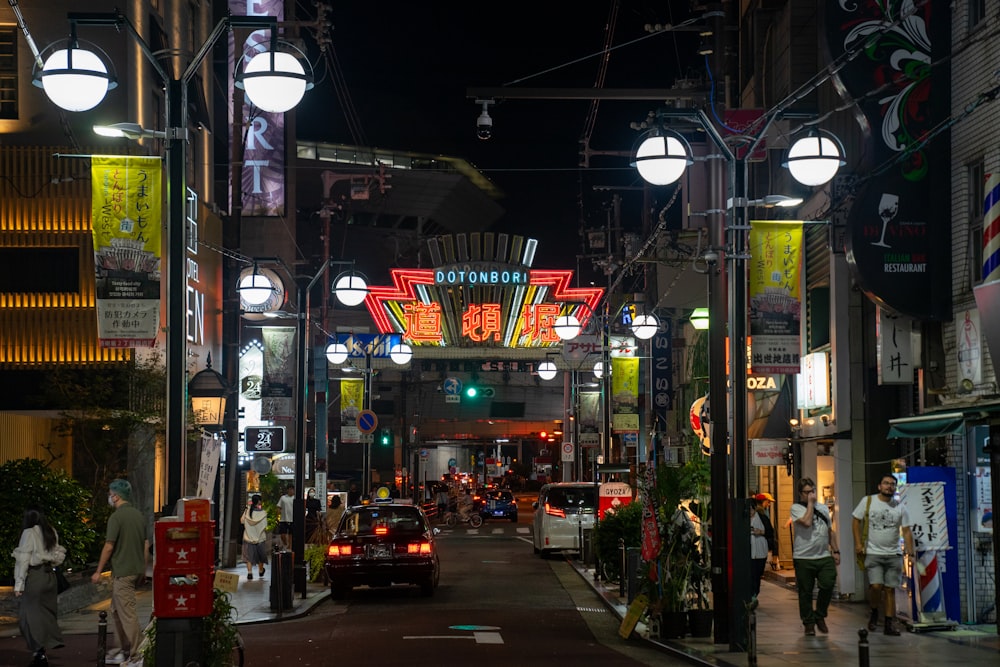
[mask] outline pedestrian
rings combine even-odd
[[[352,507],[361,504],[361,493],[356,484],[352,483],[347,494],[346,502],[348,507]]]
[[[323,543],[314,540],[322,535],[322,533],[316,533],[321,524],[321,520],[320,513],[322,509],[322,504],[316,495],[316,491],[313,487],[307,490],[307,497],[305,503],[305,535],[309,543]]]
[[[265,566],[267,558],[267,539],[266,532],[268,515],[262,507],[262,497],[258,494],[254,494],[249,505],[245,510],[239,521],[244,525],[243,540],[243,555],[247,568],[247,580],[253,580],[253,566],[258,565],[258,576],[262,579],[265,573]]]
[[[750,545],[752,593],[755,598],[759,595],[761,580],[767,563],[768,551],[767,540],[765,534],[765,528],[760,517],[761,513],[755,503],[751,500],[750,507]]]
[[[902,555],[898,538],[902,532],[906,555],[913,559],[915,553],[910,518],[905,505],[895,499],[897,480],[893,474],[883,474],[879,482],[877,493],[863,498],[852,512],[852,527],[856,554],[863,559],[869,583],[868,594],[871,611],[868,626],[869,631],[877,630],[880,602],[884,612],[884,634],[891,636],[901,635],[895,621],[895,591],[902,583]]]
[[[284,550],[292,550],[292,536],[294,516],[295,492],[295,487],[291,484],[287,484],[285,494],[280,497],[277,504],[279,514],[278,523],[278,534],[281,540]]]
[[[339,494],[334,494],[330,502],[330,506],[324,517],[325,528],[329,537],[333,536],[339,526],[340,520],[344,512],[344,508]]]
[[[773,569],[777,570],[779,565],[778,548],[778,544],[769,511],[771,506],[774,502],[774,497],[770,494],[765,492],[756,494],[753,499],[760,519],[764,527],[768,548]]]
[[[111,664],[119,664],[136,657],[141,638],[140,628],[136,613],[136,587],[145,584],[149,549],[146,518],[131,504],[132,488],[129,482],[123,479],[115,479],[109,485],[108,502],[114,510],[108,519],[105,541],[94,573],[91,579],[95,584],[100,581],[104,567],[110,563],[112,585],[110,610],[115,630],[115,640],[109,639],[109,643],[118,643],[117,647],[110,649],[104,662]]]
[[[14,577],[14,592],[19,604],[19,627],[29,649],[33,651],[32,667],[42,667],[48,665],[46,649],[63,648],[63,639],[57,620],[57,586],[54,567],[61,565],[65,558],[65,548],[59,544],[57,532],[50,526],[41,510],[32,508],[25,511],[19,544],[12,554],[15,560]]]
[[[816,485],[811,478],[801,478],[798,483],[799,500],[792,505],[789,515],[794,527],[793,548],[793,560],[800,615],[807,636],[814,636],[817,629],[824,634],[829,631],[825,621],[835,585],[840,556],[836,533],[831,529],[830,514],[827,506],[817,501]],[[813,608],[813,591],[818,585],[818,592]]]

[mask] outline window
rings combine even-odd
[[[76,293],[80,291],[80,247],[11,247],[0,248],[0,293]]]
[[[17,55],[16,26],[1,25],[0,30],[0,119],[8,119],[12,120],[18,118],[18,98]]]
[[[982,283],[983,252],[983,231],[985,184],[985,168],[981,160],[968,165],[966,169],[969,196],[968,201],[968,246],[966,254],[968,261],[968,287]]]
[[[968,28],[971,30],[977,27],[985,17],[986,13],[985,4],[986,6],[986,0],[968,0]]]

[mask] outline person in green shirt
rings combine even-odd
[[[114,509],[108,521],[105,541],[92,582],[99,583],[105,566],[110,563],[112,587],[110,610],[115,629],[115,637],[119,646],[110,650],[104,662],[111,664],[118,664],[136,656],[141,639],[141,632],[136,613],[136,587],[145,584],[149,546],[146,517],[131,504],[132,488],[128,480],[116,479],[109,484],[108,502]]]

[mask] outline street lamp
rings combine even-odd
[[[207,430],[215,430],[221,427],[223,423],[227,398],[229,391],[229,384],[223,376],[212,368],[211,351],[206,357],[206,368],[196,373],[188,384],[188,393],[190,397],[195,424]]]
[[[717,630],[729,635],[731,650],[742,650],[745,643],[743,618],[749,598],[749,535],[745,504],[747,493],[747,371],[746,354],[747,314],[747,207],[756,203],[747,196],[747,162],[783,110],[775,109],[764,114],[748,146],[743,147],[738,157],[702,110],[684,110],[664,112],[664,116],[697,124],[711,139],[727,163],[729,196],[726,210],[728,222],[720,216],[720,224],[710,227],[710,242],[719,252],[719,261],[713,263],[709,283],[709,310],[713,324],[728,322],[729,350],[729,377],[726,383],[726,326],[712,326],[709,330],[710,396],[729,396],[729,401],[713,401],[712,420],[715,425],[727,424],[728,429],[713,427],[711,441],[712,517],[713,531],[712,551],[715,622]],[[834,135],[814,129],[806,136],[793,143],[785,163],[793,177],[803,185],[816,186],[829,182],[843,163],[843,147]],[[669,146],[658,131],[642,142],[633,163],[643,178],[654,185],[674,183],[684,171],[676,166],[690,164],[691,153],[681,141]],[[711,195],[721,194],[721,173],[715,170],[709,184]],[[723,568],[732,549],[732,568]],[[727,449],[732,450],[732,467],[728,466]],[[676,149],[679,144],[688,152],[684,156]],[[771,199],[772,205],[786,202],[782,199]],[[728,248],[723,248],[727,232],[729,236]],[[732,262],[727,273],[726,260]],[[728,316],[725,308],[728,291]],[[742,519],[730,522],[730,516]]]
[[[54,52],[44,64],[36,82],[56,105],[71,111],[84,111],[98,105],[115,83],[102,59],[95,52],[80,48],[76,33],[79,25],[112,27],[131,36],[152,68],[165,84],[165,137],[166,143],[168,218],[166,229],[167,245],[166,262],[167,266],[166,427],[165,455],[167,460],[167,503],[178,500],[183,493],[183,451],[187,431],[185,405],[187,286],[186,241],[185,236],[187,196],[188,86],[218,40],[234,28],[270,31],[272,50],[276,50],[278,23],[274,16],[226,16],[220,20],[179,77],[172,77],[159,62],[158,57],[124,13],[116,11],[100,13],[71,13],[67,15],[72,30],[66,47]],[[249,99],[261,109],[269,106],[268,100],[278,96],[292,108],[301,98],[301,94],[296,98],[286,90],[268,89],[267,82],[278,83],[290,77],[305,83],[302,92],[312,84],[299,64],[298,72],[270,72],[271,76],[260,76],[259,72],[250,73],[256,84],[246,91]],[[245,80],[246,72],[237,73],[237,80]]]

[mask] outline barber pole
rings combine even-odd
[[[1000,279],[1000,174],[991,173],[986,175],[983,208],[984,217],[983,224],[983,255],[982,276],[984,284]]]

